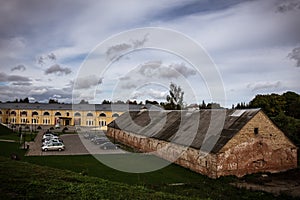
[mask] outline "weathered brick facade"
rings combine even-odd
[[[283,171],[297,167],[297,148],[272,122],[262,111],[259,111],[241,127],[239,131],[219,149],[215,152],[213,151],[209,153],[201,152],[198,148],[188,147],[162,140],[157,138],[149,137],[126,130],[122,130],[113,126],[108,126],[107,135],[114,138],[118,141],[134,148],[142,152],[151,152],[158,156],[199,173],[206,175],[212,178],[229,175],[234,175],[240,177],[248,174],[260,172],[278,172]]]

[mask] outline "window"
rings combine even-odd
[[[93,117],[93,114],[91,113],[87,113],[87,117]]]
[[[61,113],[60,112],[56,112],[55,115],[56,116],[61,116]]]
[[[67,111],[66,116],[69,116],[69,112],[68,113]]]
[[[93,126],[93,120],[87,120],[86,123],[87,126]]]
[[[115,113],[111,116],[115,118],[120,116],[118,115],[120,114]]]
[[[0,115],[2,115],[2,111],[0,111]]]
[[[102,120],[99,121],[99,126],[106,126],[106,121]]]
[[[16,112],[15,111],[11,111],[11,113],[9,113],[13,116],[16,116]]]
[[[22,111],[21,114],[21,116],[27,116],[27,112],[26,111]]]
[[[33,113],[32,111],[32,116],[38,115],[38,112],[34,111]]]
[[[102,117],[106,117],[106,114],[104,113],[102,113],[98,116]]]
[[[44,112],[43,116],[44,115],[45,116],[49,116],[50,115],[49,112]]]
[[[76,117],[80,117],[82,115],[78,112],[77,112],[73,115]]]
[[[254,128],[254,133],[256,136],[259,132],[259,128]]]

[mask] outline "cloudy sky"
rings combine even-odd
[[[158,27],[173,30],[191,39],[201,46],[213,62],[222,80],[222,87],[227,100],[221,104],[228,107],[242,101],[249,102],[256,94],[281,93],[288,91],[300,92],[300,0],[207,0],[189,1],[173,0],[150,1],[142,0],[130,1],[63,0],[59,1],[19,0],[1,0],[0,12],[0,87],[1,101],[30,97],[30,101],[48,102],[49,98],[54,98],[62,102],[72,102],[75,88],[79,94],[78,98],[84,98],[94,103],[99,103],[106,99],[118,99],[126,101],[127,99],[164,101],[169,83],[174,82],[181,86],[186,93],[184,99],[187,104],[212,100],[211,94],[204,77],[195,70],[195,66],[177,55],[167,52],[144,48],[153,39],[151,34],[134,35],[129,39],[107,46],[102,58],[111,61],[110,66],[105,66],[105,73],[97,73],[84,64],[85,59],[100,45],[109,38],[128,30],[146,27]],[[139,50],[120,56],[126,49]],[[90,71],[84,76],[79,76],[86,71]],[[174,45],[180,45],[174,40]]]

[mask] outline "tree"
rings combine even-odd
[[[83,99],[82,99],[79,104],[89,104],[89,102]]]
[[[169,94],[166,98],[167,102],[164,107],[167,110],[181,110],[183,107],[183,97],[184,93],[181,88],[182,87],[175,85],[177,84],[171,83],[170,85]]]
[[[103,104],[111,104],[111,101],[107,100],[103,100],[102,103]]]
[[[58,100],[53,99],[49,99],[48,103],[51,104],[58,104]]]

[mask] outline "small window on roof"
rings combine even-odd
[[[89,117],[92,117],[94,115],[91,113],[87,113],[88,118]]]
[[[114,113],[112,116],[113,117],[115,118],[120,116],[119,115],[118,113]]]
[[[259,132],[259,128],[255,127],[257,128],[254,128],[254,133],[256,136]]]
[[[61,113],[60,112],[56,112],[55,115],[56,116],[61,116]]]
[[[106,117],[106,114],[104,113],[102,113],[98,116],[102,117]]]
[[[78,112],[77,111],[74,115],[74,116],[79,117],[82,115]]]

